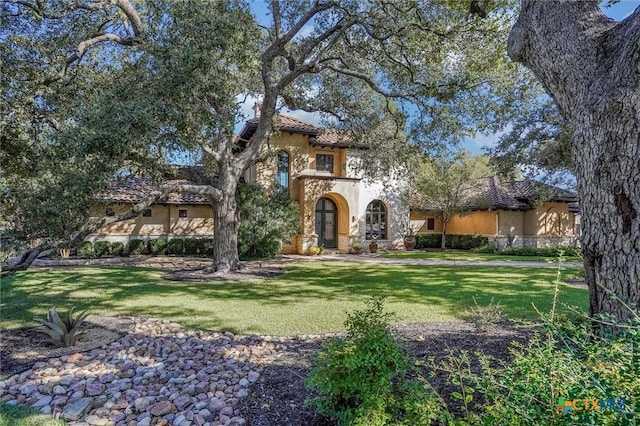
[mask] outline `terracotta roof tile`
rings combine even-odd
[[[97,198],[102,201],[113,203],[136,203],[141,201],[152,191],[159,187],[146,177],[128,177],[130,178],[120,179],[109,182],[107,190],[98,193]],[[160,199],[156,204],[195,205],[209,205],[209,200],[205,197],[198,194],[191,194],[187,193],[181,194],[176,194],[172,193]],[[189,183],[193,183],[183,179],[176,179],[174,180],[167,180],[166,183],[172,184]]]
[[[478,179],[471,190],[467,191],[468,208],[472,210],[492,210],[496,209],[513,210],[530,210],[535,208],[535,200],[561,201],[571,203],[577,202],[577,196],[572,192],[531,180],[506,181],[496,176]],[[415,208],[429,210],[437,210],[436,206],[425,206],[417,192],[412,191],[410,198],[410,205]]]

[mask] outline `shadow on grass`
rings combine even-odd
[[[489,304],[492,298],[499,303],[510,318],[536,318],[533,304],[544,313],[550,309],[556,270],[549,268],[523,268],[468,266],[363,265],[325,262],[288,265],[285,275],[259,281],[195,283],[167,281],[161,278],[163,271],[131,267],[58,269],[26,271],[2,281],[2,327],[10,327],[31,324],[34,316],[42,315],[50,305],[67,308],[74,305],[79,309],[90,309],[91,313],[107,315],[126,314],[152,316],[180,320],[186,325],[240,332],[257,332],[265,330],[264,324],[270,321],[302,321],[305,315],[333,315],[322,308],[343,312],[350,304],[361,302],[370,296],[387,293],[390,309],[406,314],[402,320],[412,320],[412,312],[436,310],[450,319],[460,318],[467,307],[473,306],[473,297],[480,306]],[[562,285],[559,297],[562,302],[587,307],[587,294],[585,290]],[[563,280],[578,274],[575,269],[563,270]],[[228,322],[229,316],[242,318],[242,325]],[[422,319],[421,313],[414,321]]]

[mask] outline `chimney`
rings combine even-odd
[[[256,118],[260,118],[260,112],[262,105],[262,103],[260,102],[255,102],[253,107],[254,113],[254,117]]]

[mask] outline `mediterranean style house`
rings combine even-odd
[[[580,232],[580,218],[578,212],[577,197],[571,192],[530,180],[505,181],[497,176],[478,179],[469,197],[470,203],[466,206],[468,213],[451,217],[447,225],[447,234],[480,234],[488,237],[495,247],[501,249],[508,245],[515,247],[541,247],[556,246],[562,244],[575,245]],[[435,210],[415,208],[419,203],[415,202],[410,214],[411,225],[419,233],[441,233],[443,225],[442,221]]]
[[[403,247],[403,238],[409,229],[422,233],[440,233],[443,227],[436,210],[412,208],[408,196],[409,182],[389,177],[383,181],[364,180],[357,167],[362,151],[353,148],[334,130],[324,128],[281,114],[278,118],[278,130],[268,143],[274,155],[248,169],[244,181],[259,184],[267,188],[279,187],[288,192],[291,198],[299,203],[301,215],[301,230],[282,246],[283,253],[307,253],[311,245],[322,245],[327,249],[347,252],[356,241],[366,246],[374,238],[381,249],[399,249]],[[452,218],[447,225],[447,234],[485,234],[497,247],[502,247],[509,241],[515,246],[539,247],[561,243],[574,243],[577,231],[576,196],[553,187],[548,202],[538,203],[534,201],[542,186],[531,181],[505,182],[495,176],[478,182],[476,195],[483,200],[465,215]],[[213,215],[208,201],[205,197],[193,194],[172,194],[159,201],[137,218],[111,225],[96,232],[89,238],[124,241],[134,238],[157,238],[211,237],[213,233]],[[102,203],[93,207],[92,216],[112,215],[125,211],[145,196],[152,187],[150,181],[143,177],[112,181],[108,190],[101,195]],[[237,138],[239,144],[250,143],[257,126],[257,117],[247,121]]]

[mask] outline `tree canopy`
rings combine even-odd
[[[1,208],[22,242],[40,237],[60,241],[85,234],[105,222],[104,218],[87,226],[86,210],[95,192],[118,174],[143,172],[159,180],[158,190],[130,212],[107,220],[130,218],[167,191],[191,191],[209,196],[215,213],[216,233],[215,268],[223,270],[238,268],[237,243],[238,219],[235,193],[244,169],[261,158],[270,137],[277,131],[274,118],[281,107],[321,112],[327,124],[351,132],[353,140],[377,144],[379,157],[398,159],[393,141],[400,134],[426,149],[455,142],[482,129],[494,128],[528,91],[527,78],[517,66],[507,61],[502,47],[512,20],[513,1],[481,2],[438,1],[434,2],[357,1],[269,2],[269,19],[256,19],[247,3],[240,1],[196,2],[117,1],[102,3],[3,0],[2,5],[2,55],[9,59],[2,77],[3,138],[2,185],[6,196]],[[161,185],[161,178],[178,154],[186,154],[203,165],[207,175],[189,185]],[[260,118],[251,143],[240,153],[233,137],[234,127],[242,120],[241,105],[248,95],[261,97]]]

